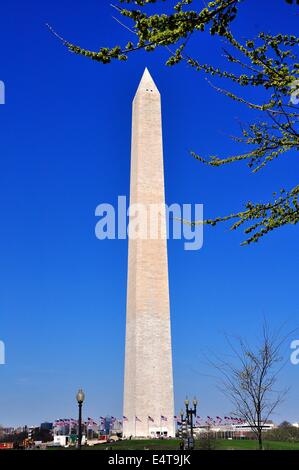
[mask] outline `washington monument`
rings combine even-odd
[[[132,120],[130,202],[130,208],[134,204],[141,204],[146,207],[163,207],[160,214],[159,237],[149,235],[150,227],[146,226],[148,237],[129,237],[127,296],[125,363],[123,436],[156,437],[160,435],[174,436],[174,405],[170,317],[167,249],[165,219],[165,205],[162,134],[161,111],[161,101],[160,94],[148,70],[145,70],[133,101]],[[129,226],[133,225],[133,218],[130,214]]]

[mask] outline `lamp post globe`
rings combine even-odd
[[[82,389],[79,389],[76,395],[77,402],[79,403],[83,403],[85,398],[85,394]]]

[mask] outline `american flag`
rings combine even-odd
[[[87,420],[88,426],[94,426],[98,424],[93,420],[93,418],[88,417],[88,422]]]
[[[162,415],[161,416],[161,420],[166,421],[167,421],[167,417],[166,417]]]
[[[150,416],[148,416],[148,420],[152,422],[154,422],[154,419]]]
[[[239,424],[243,424],[247,421],[245,421],[241,418],[236,418],[236,419]]]

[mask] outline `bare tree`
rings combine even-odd
[[[240,338],[233,342],[227,337],[227,340],[231,350],[232,356],[228,362],[223,360],[211,363],[216,367],[220,374],[220,389],[228,398],[234,407],[233,415],[246,421],[250,426],[258,441],[259,449],[263,450],[263,428],[272,413],[283,400],[288,390],[278,390],[274,387],[277,381],[277,377],[283,366],[283,360],[281,352],[283,344],[289,335],[282,337],[281,330],[271,334],[268,326],[264,324],[262,332],[262,336],[257,346],[253,347],[249,346],[247,342]]]
[[[198,436],[199,449],[204,450],[215,450],[216,448],[216,441],[215,434],[208,429],[206,431]]]

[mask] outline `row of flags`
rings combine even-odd
[[[53,423],[53,427],[73,426],[79,425],[78,424],[78,420],[72,419],[72,418],[70,419],[59,419],[54,421]]]
[[[66,427],[64,426],[74,427],[78,426],[78,420],[71,418],[69,419],[59,419],[54,421],[53,423],[53,427]],[[89,416],[86,422],[85,420],[82,424],[86,425],[87,426],[94,426],[98,424],[91,418]]]
[[[161,421],[166,421],[168,420],[166,416],[162,415],[160,417]],[[154,419],[150,416],[147,417],[148,421],[154,422]],[[130,420],[125,416],[123,416],[123,421],[126,422]],[[142,422],[141,418],[140,420],[137,416],[135,416],[135,420],[138,422]],[[174,419],[177,419],[176,415],[175,417],[174,415]]]
[[[222,418],[218,416],[217,415],[215,419],[209,416],[205,418],[199,417],[201,416],[196,416],[196,423],[199,424],[218,425],[223,424],[221,425],[234,424],[244,424],[246,421],[240,418],[231,417],[225,416]],[[169,419],[163,415],[160,416],[161,421],[166,421]],[[176,420],[178,424],[181,424],[180,420],[178,416],[174,416],[174,420]],[[135,419],[138,423],[143,421],[135,415]],[[148,416],[147,419],[149,421],[154,422],[154,419],[150,416]],[[130,420],[125,416],[123,416],[123,421],[126,422]]]
[[[217,425],[240,424],[244,424],[246,421],[240,418],[226,416],[222,417],[218,416],[215,418],[208,416],[205,418],[196,415],[195,423],[199,425]],[[59,419],[54,421],[53,427],[63,427],[65,426],[74,427],[78,426],[78,420],[70,418],[72,419]],[[110,425],[114,425],[116,423],[127,422],[130,420],[125,416],[123,416],[122,420],[112,416],[110,418]],[[97,422],[93,420],[94,419],[89,417],[83,424],[89,427],[98,426]],[[101,416],[99,422],[100,425],[105,425],[107,418]],[[176,420],[179,425],[181,424],[181,419],[177,416],[173,416],[174,420]],[[160,416],[160,421],[168,421],[167,417],[163,415]],[[156,421],[151,416],[147,416],[147,420],[154,423]],[[135,416],[135,422],[142,422],[142,420],[137,416]]]
[[[201,418],[200,416],[196,416],[196,424],[201,425],[205,424],[206,425],[219,425],[217,426],[224,425],[230,425],[243,424],[247,422],[243,419],[234,417],[226,416],[223,418],[219,416],[216,416],[216,418],[211,418],[213,417],[208,416],[205,418]]]

